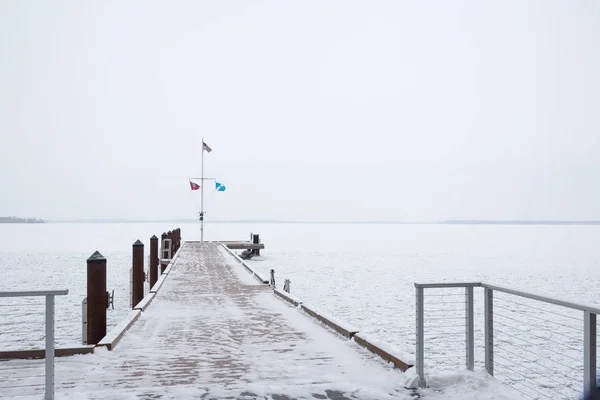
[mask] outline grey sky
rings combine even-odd
[[[182,1],[0,1],[0,214],[52,218],[193,218],[200,197],[189,190],[188,177],[200,175],[201,136],[214,150],[205,156],[205,173],[228,185],[225,193],[206,192],[208,218],[369,219],[433,220],[467,218],[492,219],[600,219],[600,2],[596,1]]]

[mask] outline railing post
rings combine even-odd
[[[133,261],[132,280],[132,308],[136,306],[144,297],[144,261],[143,257],[144,253],[144,247],[143,243],[138,239],[132,246],[132,257]]]
[[[149,285],[151,289],[158,279],[158,239],[154,234],[150,239],[150,250],[149,273]]]
[[[97,250],[87,261],[87,344],[98,344],[106,334],[107,295],[106,284],[106,260]]]
[[[419,380],[418,384],[420,388],[426,388],[426,381],[424,375],[424,289],[421,287],[417,287],[416,290],[416,363],[416,369]]]
[[[465,288],[466,296],[466,365],[468,370],[474,371],[474,288],[471,286]]]
[[[492,376],[494,375],[494,339],[493,316],[493,290],[488,288],[484,288],[484,327],[485,349],[485,367],[487,372]]]
[[[584,311],[584,394],[586,396],[596,390],[597,385],[596,380],[596,340],[597,336],[596,333],[596,314]]]
[[[290,293],[290,280],[288,279],[287,278],[284,282],[284,289],[283,287],[284,292]]]
[[[54,400],[54,321],[54,295],[46,295],[46,319],[45,323],[46,327],[45,350],[45,400]]]

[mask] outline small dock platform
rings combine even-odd
[[[154,298],[112,351],[98,346],[92,354],[55,358],[56,398],[83,399],[130,398],[151,399],[254,399],[287,400],[299,399],[364,400],[411,399],[411,392],[404,388],[405,378],[402,372],[362,347],[338,334],[275,295],[271,287],[257,281],[220,243],[186,242],[180,249],[164,282]],[[43,360],[13,360],[0,363],[0,375],[18,382],[25,389],[1,390],[0,397],[17,398],[24,394],[42,397],[44,387],[32,386],[35,377],[43,374]]]
[[[213,242],[216,243],[222,244],[233,250],[261,250],[265,249],[265,245],[262,243],[255,243],[248,241],[222,241],[220,242]]]

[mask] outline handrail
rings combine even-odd
[[[549,297],[547,296],[536,294],[508,288],[502,286],[484,283],[482,281],[481,287],[518,296],[547,303],[591,313],[596,314],[600,314],[600,309],[596,306],[591,306],[573,302],[562,299]]]
[[[568,308],[596,314],[600,314],[600,308],[596,306],[591,306],[562,299],[509,288],[503,286],[482,282],[450,282],[446,283],[414,283],[415,288],[444,288],[481,287],[522,297]]]
[[[0,292],[0,297],[25,297],[44,296],[46,297],[45,306],[45,394],[44,399],[49,400],[54,399],[54,358],[55,354],[54,341],[54,297],[58,295],[67,295],[69,291],[66,289],[63,290],[29,291]]]
[[[480,287],[484,289],[483,298],[483,307],[484,325],[483,329],[484,343],[484,354],[485,368],[490,375],[494,376],[494,354],[495,342],[494,316],[495,300],[494,292],[499,292],[574,310],[583,311],[583,315],[579,317],[574,315],[570,317],[580,320],[584,328],[581,331],[583,342],[583,391],[585,395],[596,388],[596,369],[597,365],[596,352],[597,347],[596,338],[596,329],[597,315],[600,315],[600,306],[591,306],[553,297],[532,293],[484,282],[447,282],[443,283],[414,283],[416,290],[416,360],[415,365],[419,380],[419,386],[426,387],[424,372],[424,344],[425,340],[424,321],[426,316],[424,306],[424,289],[437,288],[465,288],[465,343],[467,368],[473,371],[474,341],[474,329],[473,288]]]
[[[69,291],[67,290],[59,290],[37,291],[24,291],[4,292],[0,292],[0,297],[32,297],[36,296],[59,295],[67,295]]]
[[[471,287],[478,287],[482,285],[481,282],[451,282],[447,283],[414,283],[415,288],[450,288]]]

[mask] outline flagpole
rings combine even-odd
[[[204,138],[202,138],[202,145],[201,154],[202,152],[201,161],[201,210],[200,214],[201,230],[201,242],[203,242],[203,235],[204,227],[203,229],[204,215],[203,209],[204,187],[204,175],[203,171],[204,165]]]

